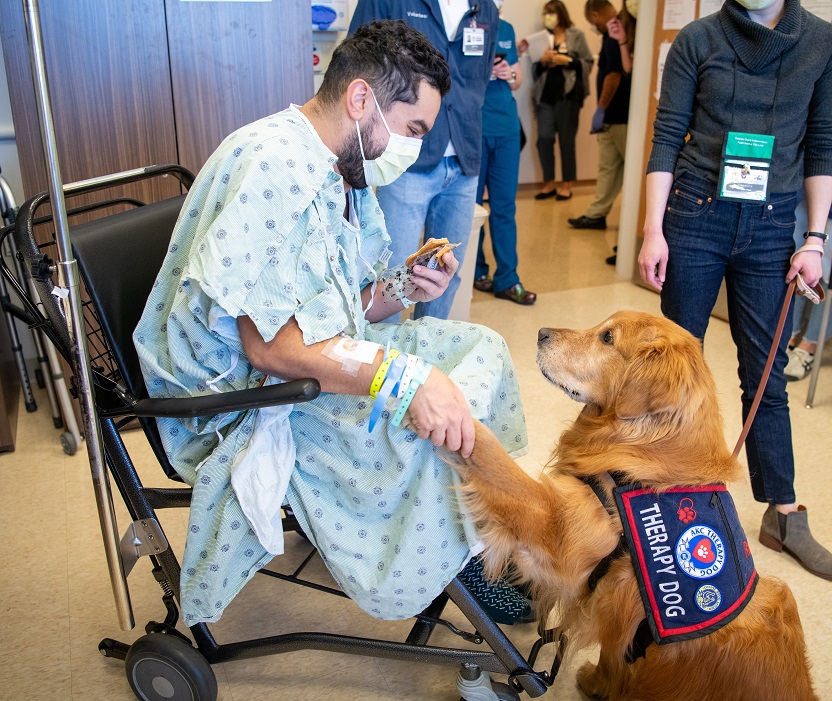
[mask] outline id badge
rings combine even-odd
[[[463,54],[467,56],[480,56],[484,55],[485,43],[485,32],[483,28],[479,27],[465,27],[463,30]]]
[[[735,132],[728,132],[726,139],[720,176],[719,197],[725,199],[766,203],[770,171],[770,161],[773,150],[774,136]]]

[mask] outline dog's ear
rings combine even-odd
[[[689,385],[694,359],[690,358],[691,353],[698,350],[674,343],[660,330],[654,327],[644,331],[627,368],[614,404],[615,412],[618,418],[629,419],[675,410],[685,401],[686,389]]]

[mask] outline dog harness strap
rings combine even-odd
[[[627,541],[622,532],[619,542],[613,551],[603,558],[596,566],[589,577],[588,584],[589,591],[592,592],[596,589],[598,583],[603,576],[607,574],[613,562],[626,552],[628,548]]]
[[[658,644],[694,639],[711,633],[726,625],[742,612],[753,594],[758,578],[746,537],[739,520],[734,503],[723,484],[673,488],[661,493],[636,485],[617,487],[614,492],[652,638]]]
[[[654,642],[648,619],[646,618],[642,620],[637,629],[633,639],[625,655],[625,661],[630,664],[645,656],[647,647]]]

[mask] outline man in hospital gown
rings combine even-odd
[[[340,586],[365,610],[378,618],[407,618],[424,609],[465,565],[478,546],[476,532],[457,501],[455,473],[435,456],[435,445],[470,453],[474,441],[472,415],[488,424],[511,454],[526,449],[526,431],[514,370],[503,338],[481,326],[426,318],[400,325],[375,323],[404,308],[402,300],[383,293],[389,239],[387,226],[365,174],[377,166],[374,178],[388,181],[408,164],[405,155],[431,127],[449,83],[447,65],[422,35],[402,23],[385,21],[367,25],[338,47],[317,97],[237,130],[218,147],[193,183],[173,234],[170,248],[134,336],[150,396],[180,397],[255,387],[262,382],[315,377],[323,388],[319,399],[294,406],[198,418],[157,420],[170,462],[193,490],[180,594],[185,624],[216,620],[241,587],[283,547],[279,512],[284,496]],[[388,347],[417,355],[434,367],[408,407],[408,426],[392,426],[392,399],[371,433],[367,426],[373,402],[368,389]],[[445,290],[458,265],[451,252],[440,269],[416,268],[406,303],[432,300]],[[373,361],[360,364],[355,375],[323,351],[340,335],[381,344]]]

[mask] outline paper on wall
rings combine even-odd
[[[656,87],[654,96],[656,100],[660,100],[661,86],[663,77],[663,73],[665,62],[672,43],[665,41],[660,44],[657,62]]]
[[[696,0],[665,0],[662,30],[677,30],[681,29],[687,24],[694,20],[696,9]]]
[[[801,3],[802,7],[808,11],[827,21],[832,22],[832,0],[803,0]]]
[[[698,17],[701,18],[718,12],[721,8],[724,0],[700,0]]]

